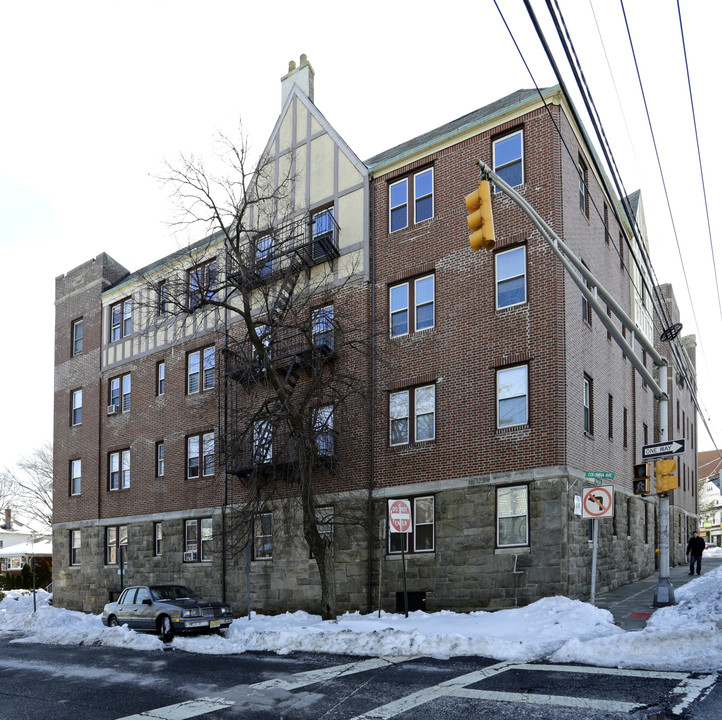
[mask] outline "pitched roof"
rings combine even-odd
[[[399,159],[423,147],[460,133],[467,129],[483,123],[529,101],[557,87],[540,89],[521,89],[487,105],[434,129],[380,153],[367,160],[365,164],[372,170],[384,165],[393,160]]]

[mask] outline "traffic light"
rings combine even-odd
[[[477,190],[466,196],[465,201],[469,214],[467,218],[469,229],[471,233],[469,237],[470,245],[473,251],[477,251],[482,247],[487,250],[492,250],[495,245],[491,200],[490,181],[479,181]]]
[[[649,463],[634,465],[633,491],[635,495],[647,495],[650,491],[650,470]]]
[[[667,459],[657,460],[655,464],[656,493],[660,494],[678,488],[679,484],[677,472],[677,459]]]

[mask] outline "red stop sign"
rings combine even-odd
[[[411,506],[409,500],[389,500],[389,523],[392,532],[407,533],[411,531]]]

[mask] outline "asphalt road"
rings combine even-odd
[[[363,658],[336,655],[247,653],[233,656],[209,656],[177,651],[148,652],[104,647],[51,646],[9,642],[7,637],[0,639],[0,720],[219,720],[243,719],[264,720],[391,720],[468,720],[474,718],[541,720],[615,720],[625,718],[719,720],[722,715],[722,678],[716,674],[698,675],[685,673],[639,672],[566,665],[507,663],[481,657],[440,659],[430,658]]]

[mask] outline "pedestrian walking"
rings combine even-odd
[[[686,552],[689,557],[690,570],[689,575],[694,575],[695,563],[696,565],[696,574],[701,575],[701,567],[702,555],[706,544],[704,539],[699,536],[697,531],[694,531],[691,538],[689,539]]]

